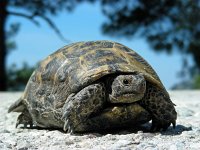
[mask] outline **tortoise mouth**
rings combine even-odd
[[[110,94],[109,97],[110,104],[111,103],[118,103],[129,104],[134,103],[142,99],[144,95],[145,94],[135,93],[125,93],[123,94],[122,94],[118,96],[114,96]]]

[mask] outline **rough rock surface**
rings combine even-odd
[[[95,150],[102,149],[108,150],[115,149],[123,149],[130,150],[128,149],[144,150],[142,149],[149,150],[151,149],[156,150],[166,149],[175,150],[200,150],[200,91],[171,91],[170,93],[172,101],[177,105],[176,108],[178,115],[177,126],[175,130],[171,127],[165,132],[150,133],[148,130],[151,124],[147,124],[141,129],[139,131],[133,132],[133,130],[113,132],[114,133],[89,133],[81,135],[71,135],[57,130],[31,129],[15,128],[16,119],[18,115],[17,113],[12,113],[8,114],[7,110],[11,103],[13,103],[16,99],[20,97],[21,93],[0,93],[0,149],[12,149],[25,150],[29,149],[31,150],[40,149],[44,150],[55,149],[97,149]]]

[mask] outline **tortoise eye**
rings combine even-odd
[[[125,79],[123,81],[124,86],[125,85],[129,84],[129,81]]]

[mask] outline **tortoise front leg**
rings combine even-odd
[[[151,85],[152,84],[147,84],[147,87],[146,92],[144,98],[140,101],[139,102],[143,108],[144,107],[152,116],[152,126],[151,130],[154,131],[158,131],[162,129],[165,131],[172,123],[174,128],[175,128],[177,116],[177,113],[174,106],[175,106],[170,99],[171,98],[155,86]]]
[[[86,87],[80,91],[76,94],[71,94],[67,99],[64,106],[63,107],[63,113],[62,120],[64,121],[64,125],[63,129],[64,131],[73,132],[80,132],[88,130],[86,124],[87,120],[93,115],[102,109],[103,105],[106,100],[105,91],[104,85],[101,83],[97,84],[93,84]]]

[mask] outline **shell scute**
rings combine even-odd
[[[57,58],[52,59],[45,67],[44,70],[41,75],[42,80],[44,81],[49,80],[53,80],[53,79],[52,75],[56,75],[55,74],[57,70],[57,68],[61,67],[60,66],[60,63]]]
[[[91,47],[91,49],[104,48],[113,48],[114,43],[113,43],[109,41],[90,41],[88,42],[84,42],[80,47],[80,48],[84,48],[88,49],[88,47]]]

